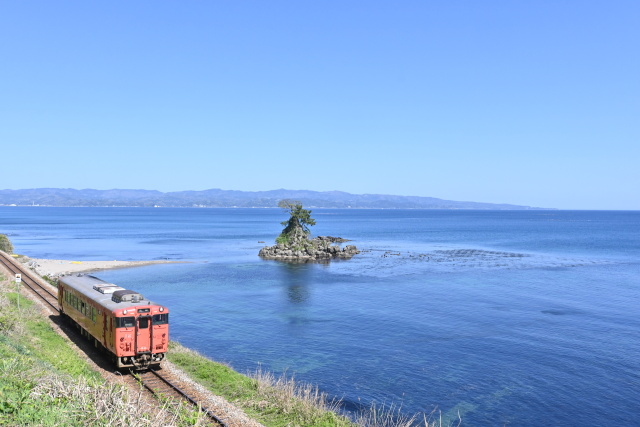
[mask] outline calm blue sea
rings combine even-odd
[[[451,420],[460,415],[465,426],[604,425],[619,426],[640,425],[640,212],[548,211],[314,210],[313,234],[339,236],[351,239],[364,252],[349,261],[320,264],[284,264],[256,257],[263,241],[272,244],[287,216],[280,209],[172,209],[0,207],[0,233],[8,233],[17,251],[33,257],[75,260],[185,260],[191,263],[151,266],[98,273],[101,278],[137,290],[172,309],[172,338],[244,373],[259,366],[278,372],[286,371],[344,400],[346,410],[373,402],[401,405],[405,413],[440,411]]]

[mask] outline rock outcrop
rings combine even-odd
[[[305,233],[295,233],[284,243],[279,243],[273,246],[267,246],[262,248],[259,253],[259,256],[265,259],[279,260],[293,262],[325,262],[334,258],[341,259],[349,259],[354,255],[360,253],[356,246],[352,245],[347,245],[342,249],[337,243],[347,242],[347,239],[329,236],[319,236],[309,240]]]

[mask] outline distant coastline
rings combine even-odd
[[[305,190],[288,190],[284,189],[256,192],[214,189],[199,191],[162,192],[151,190],[139,190],[117,189],[110,190],[38,188],[39,189],[0,190],[0,206],[93,207],[205,208],[276,208],[279,200],[292,199],[300,201],[309,208],[358,209],[429,209],[452,210],[546,210],[554,209],[519,205],[447,200],[429,197],[370,194],[360,195],[337,191],[322,192]]]

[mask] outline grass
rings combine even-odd
[[[388,406],[384,404],[380,406],[373,403],[369,409],[360,413],[356,417],[355,422],[357,426],[368,427],[416,427],[420,426],[429,427],[443,427],[443,421],[440,412],[435,410],[429,414],[423,414],[407,415],[402,413],[402,408],[393,404]],[[449,424],[450,426],[459,427],[461,423],[461,419],[455,425]]]
[[[289,238],[288,235],[282,234],[280,234],[275,240],[277,244],[281,244],[287,246],[289,242]]]
[[[268,427],[300,426],[323,427],[442,427],[442,422],[435,414],[407,416],[403,414],[400,407],[383,405],[379,406],[375,405],[355,416],[353,420],[339,414],[341,402],[330,398],[313,385],[295,381],[293,377],[283,376],[277,377],[272,373],[258,369],[248,375],[242,375],[225,365],[210,360],[202,355],[175,342],[171,342],[168,355],[169,360],[188,374],[190,378],[196,381],[215,394],[222,396],[235,405],[241,408],[250,416]]]
[[[107,383],[90,366],[53,328],[30,300],[18,294],[16,285],[0,273],[0,425],[141,426],[163,425],[182,426],[196,426],[205,424],[202,414],[189,407],[181,406],[177,408],[165,403],[163,412],[155,410],[140,399],[142,392],[132,393],[124,387]],[[373,406],[351,420],[339,414],[340,402],[330,398],[312,385],[295,381],[293,377],[278,377],[259,368],[248,375],[242,375],[226,365],[215,362],[172,341],[167,358],[183,370],[193,380],[244,410],[247,415],[269,427],[283,426],[334,427],[404,427],[415,426],[434,427],[443,425],[439,419],[433,420],[434,416],[404,416],[398,407]]]
[[[347,418],[336,415],[340,408],[340,402],[335,399],[330,399],[327,394],[319,391],[317,387],[307,383],[297,382],[291,377],[284,375],[277,377],[272,373],[259,368],[251,374],[259,399],[258,405],[262,407],[283,415],[288,424],[299,425],[336,426],[351,426],[352,424]]]
[[[0,249],[8,254],[12,254],[13,252],[13,246],[11,242],[8,237],[4,234],[0,234]]]
[[[52,327],[45,319],[30,300],[15,293],[16,286],[0,273],[0,425],[23,426],[67,426],[144,426],[167,425],[183,426],[204,425],[203,417],[191,408],[182,406],[175,408],[166,404],[163,412],[156,410],[141,400],[142,392],[132,393],[126,387],[105,382],[89,365]]]
[[[45,280],[45,281],[51,285],[56,288],[58,287],[58,278],[56,277],[51,277],[47,275],[40,276]]]
[[[251,417],[269,427],[281,426],[338,427],[355,425],[346,418],[330,410],[337,409],[336,402],[329,401],[326,396],[318,391],[316,387],[304,384],[296,384],[292,378],[275,378],[272,374],[259,370],[250,376],[243,375],[224,365],[210,360],[194,351],[172,341],[167,359],[183,370],[193,379],[214,393],[221,396],[242,409]]]

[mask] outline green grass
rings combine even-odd
[[[11,242],[8,237],[4,234],[0,234],[0,250],[5,252],[9,254],[13,253],[13,246]]]
[[[58,278],[56,277],[51,277],[47,275],[43,275],[45,276],[41,276],[45,281],[54,287],[58,288]]]
[[[73,350],[69,343],[58,334],[30,300],[14,292],[17,286],[1,274],[0,281],[0,425],[21,426],[103,426],[107,425],[122,426],[139,426],[172,425],[181,426],[202,425],[202,416],[191,408],[182,407],[175,409],[166,404],[167,412],[159,413],[139,401],[138,396],[122,386],[106,383],[99,374],[92,370],[88,362]]]
[[[251,379],[238,373],[227,366],[213,362],[193,352],[186,349],[175,342],[171,342],[169,348],[169,357],[172,362],[187,372],[195,378],[204,386],[216,394],[224,396],[230,400],[243,399],[248,398],[252,395],[253,383]]]
[[[280,234],[275,240],[277,244],[281,244],[287,246],[289,243],[289,236],[285,234]]]
[[[10,292],[7,296],[14,309],[7,310],[11,317],[15,317],[15,321],[20,322],[21,332],[18,343],[26,349],[38,361],[59,373],[68,374],[75,378],[81,376],[92,379],[100,378],[98,374],[74,351],[62,337],[56,333],[50,323],[34,313],[33,302],[25,297],[20,296],[20,309],[17,308],[18,295]]]
[[[235,405],[241,408],[250,416],[268,427],[287,426],[331,427],[354,426],[349,420],[332,412],[332,402],[326,402],[326,396],[319,394],[316,388],[301,384],[295,384],[292,379],[277,378],[259,371],[252,378],[243,375],[224,365],[210,360],[196,352],[186,348],[177,343],[171,342],[167,359],[183,370],[194,380],[201,384],[215,394],[222,396]]]
[[[158,414],[123,387],[107,383],[93,370],[86,360],[74,351],[67,341],[58,334],[30,300],[16,293],[17,286],[0,273],[0,425],[23,426],[37,425],[42,426],[144,426],[165,425],[180,426],[203,425],[203,415],[190,408],[181,407],[177,409],[165,405],[165,414]],[[244,410],[247,415],[269,427],[289,426],[322,427],[406,427],[417,424],[416,417],[402,419],[399,410],[376,408],[352,422],[336,413],[339,402],[331,401],[315,387],[285,377],[275,378],[272,374],[259,370],[248,376],[240,374],[224,364],[217,363],[172,341],[167,358],[183,370],[190,378]],[[424,426],[439,425],[424,420]]]

